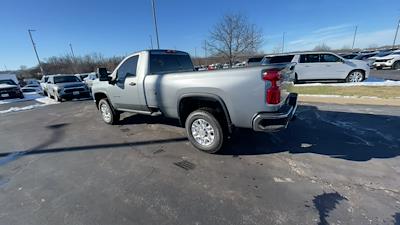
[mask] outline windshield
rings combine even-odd
[[[54,83],[61,83],[76,82],[80,82],[79,78],[78,78],[74,76],[55,76],[54,79]]]
[[[0,80],[0,84],[15,85],[17,84],[12,80]]]
[[[378,57],[383,57],[391,54],[393,52],[387,51],[389,52],[381,52],[376,55]]]
[[[153,74],[169,72],[175,72],[194,71],[194,69],[190,56],[187,54],[157,54],[151,53],[150,56],[150,74]]]

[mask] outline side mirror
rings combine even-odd
[[[99,79],[99,81],[110,81],[111,78],[108,76],[108,72],[106,68],[97,68],[97,72]]]

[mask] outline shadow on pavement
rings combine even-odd
[[[400,126],[400,117],[393,116],[327,111],[321,111],[313,106],[300,106],[297,115],[297,119],[291,122],[286,130],[276,133],[257,133],[247,130],[241,130],[232,137],[231,141],[221,154],[228,155],[252,155],[267,154],[283,152],[288,152],[293,154],[312,153],[338,158],[355,161],[365,161],[375,158],[392,158],[400,155],[400,133],[397,131]]]
[[[343,200],[347,200],[347,199],[339,194],[340,193],[334,192],[336,193],[324,193],[320,195],[314,197],[313,202],[316,209],[318,210],[320,222],[319,221],[318,225],[329,225],[327,218],[328,217],[330,212],[335,209],[338,204]]]
[[[400,134],[397,130],[400,126],[400,117],[379,115],[342,112],[322,111],[313,106],[299,106],[296,120],[292,121],[287,129],[277,133],[256,133],[242,128],[236,132],[220,154],[225,155],[255,155],[288,152],[293,154],[312,153],[354,161],[365,161],[375,158],[392,158],[400,155]],[[118,148],[122,147],[187,141],[187,137],[177,138],[123,143],[101,144],[53,148],[46,148],[50,143],[55,143],[66,134],[63,129],[68,124],[57,124],[46,128],[54,130],[48,140],[41,144],[24,151],[13,151],[0,153],[0,165],[9,161],[7,157],[14,161],[16,156],[63,152]],[[175,126],[180,126],[177,120],[137,115],[123,118],[120,124],[165,124]]]

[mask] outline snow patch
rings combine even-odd
[[[273,178],[276,183],[294,183],[294,181],[290,178],[283,178],[275,177]]]
[[[0,100],[0,105],[5,104],[20,102],[22,102],[34,100],[39,98],[43,98],[44,97],[35,93],[24,93],[24,98],[22,99],[17,98],[15,99],[8,99]]]
[[[328,95],[306,94],[299,94],[299,96],[308,97],[313,97],[330,98],[342,98],[363,99],[383,99],[375,96],[350,96],[334,95]],[[400,97],[396,97],[396,98],[400,98]]]

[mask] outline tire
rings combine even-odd
[[[365,73],[363,71],[359,70],[353,70],[355,71],[351,71],[346,78],[346,82],[351,83],[361,82],[364,81],[365,77]]]
[[[102,117],[103,121],[108,124],[113,125],[117,123],[119,121],[120,117],[120,113],[116,112],[116,111],[108,101],[107,99],[101,99],[98,104],[98,107]]]
[[[221,125],[221,122],[217,118],[210,110],[200,109],[190,113],[185,122],[185,127],[188,138],[192,145],[198,149],[207,153],[215,153],[219,151],[222,147],[225,139],[226,133]]]
[[[392,66],[392,69],[395,70],[400,70],[400,61],[396,61]]]
[[[63,98],[60,98],[56,93],[54,96],[55,101],[60,102],[64,101],[61,99]]]

